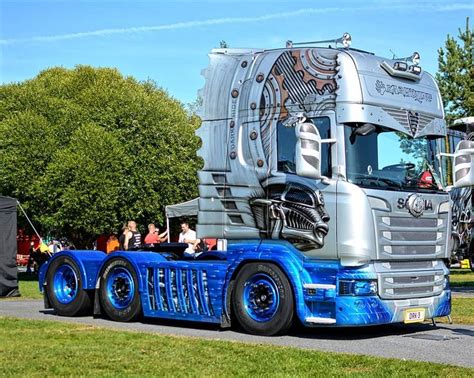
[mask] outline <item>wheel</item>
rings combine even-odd
[[[91,294],[85,291],[83,287],[82,279],[79,268],[74,260],[66,256],[60,256],[51,262],[48,271],[46,279],[46,293],[50,303],[59,315],[66,316],[74,316],[86,314],[91,308]]]
[[[235,287],[232,299],[233,309],[233,314],[243,329],[249,333],[254,334],[269,336],[283,333],[288,330],[292,323],[294,312],[294,306],[293,293],[287,278],[280,268],[270,263],[251,263],[244,266],[236,278]]]
[[[112,320],[124,322],[136,319],[141,314],[141,303],[138,288],[138,281],[136,273],[132,265],[126,259],[118,258],[109,261],[102,272],[100,282],[100,293],[99,291],[100,302],[104,311]]]

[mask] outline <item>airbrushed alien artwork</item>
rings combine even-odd
[[[324,207],[324,200],[322,195],[319,191],[315,192],[304,186],[292,183],[283,186],[279,185],[275,185],[267,189],[268,199],[254,199],[250,201],[252,208],[258,227],[261,231],[262,238],[283,239],[290,241],[299,249],[303,251],[315,248],[321,248],[324,244],[324,239],[329,230],[328,223],[330,218]]]

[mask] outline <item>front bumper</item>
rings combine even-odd
[[[395,323],[400,323],[404,322],[405,311],[417,308],[421,308],[425,309],[425,319],[429,319],[437,317],[448,316],[451,312],[451,290],[444,290],[441,295],[433,297],[399,300],[382,300],[378,296],[368,297],[344,297],[340,296],[335,298],[335,317],[336,321],[333,325],[340,326],[352,326],[371,325]]]
[[[361,268],[347,268],[331,264],[306,264],[303,276],[303,300],[299,302],[298,315],[302,322],[308,326],[319,326],[323,325],[340,326],[358,326],[403,323],[408,312],[419,308],[424,314],[424,319],[448,316],[451,312],[451,291],[448,284],[443,283],[439,278],[447,275],[449,271],[435,262],[436,267],[432,270],[416,270],[396,272],[377,272],[373,264],[369,264]],[[345,287],[341,286],[341,281],[358,280],[377,281],[376,293],[369,295],[356,295],[347,291]],[[402,298],[386,298],[391,295]],[[394,288],[391,293],[390,287]]]

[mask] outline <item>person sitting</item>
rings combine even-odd
[[[200,240],[196,238],[196,232],[189,227],[189,223],[185,221],[184,220],[181,224],[181,228],[182,232],[179,235],[179,242],[188,244],[188,247],[185,249],[184,254],[185,257],[194,257],[196,251],[195,249]]]
[[[144,243],[148,245],[151,245],[158,244],[166,240],[167,239],[166,235],[167,237],[168,230],[167,230],[160,234],[159,232],[159,228],[157,227],[152,223],[151,222],[148,226],[149,233],[145,236]]]

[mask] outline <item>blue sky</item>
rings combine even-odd
[[[422,67],[433,74],[437,69],[437,49],[444,45],[447,34],[457,36],[459,26],[464,29],[466,16],[470,16],[472,26],[474,1],[381,0],[377,1],[282,1],[278,0],[200,1],[181,0],[171,1],[132,1],[82,0],[68,1],[54,0],[46,1],[0,0],[0,84],[34,78],[41,70],[54,66],[73,67],[78,64],[117,67],[123,74],[133,76],[140,80],[153,79],[171,95],[185,103],[192,102],[203,82],[200,72],[208,63],[207,53],[224,39],[232,47],[248,47],[271,48],[283,47],[286,40],[301,41],[335,38],[347,31],[353,36],[353,47],[371,51],[379,55],[391,57],[391,50],[400,57],[409,56],[415,50],[420,52]]]

